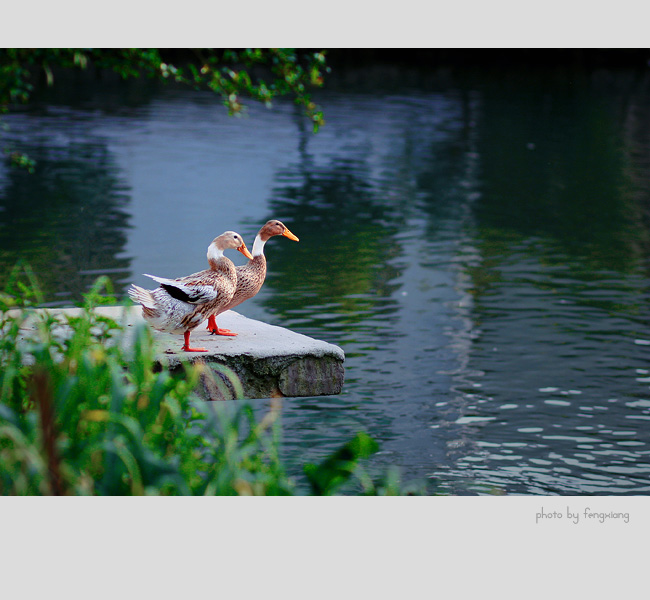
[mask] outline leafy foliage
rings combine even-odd
[[[111,300],[108,279],[100,278],[85,299],[84,307],[61,323],[51,312],[30,310],[40,299],[33,275],[27,267],[15,268],[6,290],[0,297],[0,494],[115,495],[290,495],[300,493],[295,483],[287,475],[279,457],[280,437],[280,404],[277,400],[258,423],[251,406],[245,402],[204,402],[193,392],[203,377],[219,379],[203,364],[186,365],[180,377],[155,368],[156,357],[151,330],[143,324],[128,333],[115,320],[99,315],[94,307]],[[304,467],[313,494],[333,494],[355,475],[367,494],[400,493],[398,480],[376,486],[359,468],[358,463],[376,450],[377,444],[365,434],[360,434],[320,464]]]
[[[324,75],[328,70],[323,52],[298,52],[294,49],[192,49],[181,55],[181,62],[176,64],[162,58],[165,52],[159,49],[0,49],[0,106],[6,111],[11,103],[27,103],[34,89],[33,74],[39,71],[44,74],[48,85],[54,85],[56,68],[76,69],[103,69],[115,72],[125,79],[147,76],[164,81],[173,81],[198,89],[209,89],[221,96],[231,115],[243,110],[242,95],[270,106],[274,98],[284,95],[292,95],[296,103],[301,105],[317,131],[324,121],[322,112],[312,101],[307,89],[322,85]]]
[[[34,91],[34,76],[44,75],[47,85],[52,86],[55,82],[55,72],[59,69],[92,69],[113,71],[124,79],[144,77],[154,78],[160,81],[172,81],[198,90],[207,89],[219,95],[231,115],[240,114],[245,108],[242,98],[246,96],[269,107],[277,96],[291,95],[311,121],[315,133],[324,123],[323,113],[312,100],[308,90],[322,85],[324,75],[328,70],[324,52],[298,52],[294,49],[193,49],[183,52],[173,51],[174,59],[165,59],[163,55],[173,53],[159,49],[123,49],[8,48],[0,50],[0,114],[8,112],[10,106],[28,102]],[[17,149],[4,149],[10,158],[10,164],[22,167],[33,173],[35,161]]]
[[[350,441],[319,465],[309,464],[305,465],[304,469],[314,494],[319,495],[328,495],[350,477],[354,471],[360,458],[366,458],[378,450],[378,444],[366,434],[359,433]]]

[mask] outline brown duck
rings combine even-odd
[[[216,316],[227,310],[231,309],[257,294],[263,285],[266,274],[266,260],[263,252],[264,246],[271,237],[278,235],[284,236],[294,241],[299,241],[298,237],[293,234],[280,220],[269,220],[259,231],[254,241],[252,252],[252,256],[246,265],[236,267],[237,282],[235,294],[225,306],[221,307],[208,318],[208,330],[217,335],[234,336],[238,334],[226,329],[219,328],[216,323]]]
[[[134,301],[142,305],[143,316],[155,329],[184,335],[184,343],[182,350],[188,352],[205,352],[205,348],[190,348],[190,333],[209,315],[220,311],[231,301],[236,289],[237,277],[234,264],[224,254],[225,249],[237,249],[249,259],[253,259],[240,235],[232,231],[227,231],[214,239],[208,248],[207,255],[210,268],[181,278],[170,279],[144,274],[160,284],[158,288],[149,291],[133,284],[129,290],[129,295]]]

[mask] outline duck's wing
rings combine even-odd
[[[193,283],[183,282],[178,280],[159,277],[147,274],[144,274],[160,284],[160,287],[164,289],[171,297],[184,302],[192,304],[203,304],[215,300],[219,294],[218,290],[212,285],[208,285],[197,282]]]

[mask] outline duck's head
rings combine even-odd
[[[208,248],[208,259],[216,259],[222,257],[225,249],[236,249],[250,259],[253,258],[246,246],[241,235],[233,231],[227,231],[215,238]]]
[[[273,219],[268,221],[260,230],[259,235],[262,241],[265,242],[272,236],[281,235],[286,237],[294,241],[299,241],[299,238],[292,233],[281,221]]]

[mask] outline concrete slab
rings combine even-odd
[[[331,395],[340,394],[344,379],[344,353],[341,347],[282,328],[251,319],[231,310],[219,315],[218,325],[238,333],[237,337],[213,336],[207,330],[207,320],[191,333],[192,347],[206,347],[207,352],[181,352],[182,337],[153,330],[156,343],[159,368],[166,368],[173,372],[180,369],[183,361],[205,364],[207,368],[203,378],[203,394],[206,399],[221,400],[237,397],[254,398]],[[117,306],[113,307],[97,307],[97,312],[112,318],[129,328],[144,320],[139,306]],[[72,316],[79,313],[81,309],[48,309],[51,313]]]

